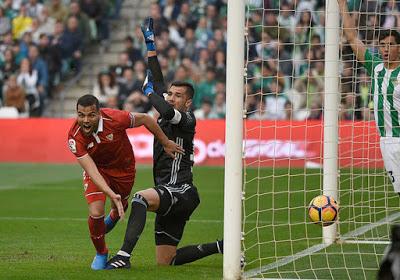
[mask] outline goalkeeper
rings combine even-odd
[[[357,30],[353,20],[348,11],[346,0],[338,0],[339,7],[342,18],[344,33],[358,61],[362,63],[366,69],[372,80],[372,84],[371,91],[373,95],[374,113],[376,124],[380,137],[380,147],[386,170],[396,192],[400,194],[400,127],[399,123],[400,103],[400,34],[395,30],[381,30],[379,33],[379,50],[381,58],[371,53],[366,46],[357,36]]]
[[[123,245],[117,255],[108,261],[106,269],[129,268],[131,254],[145,226],[147,211],[156,212],[155,227],[156,259],[159,265],[180,265],[191,262],[210,255],[223,252],[223,241],[218,241],[206,244],[188,246],[176,249],[182,237],[186,222],[200,202],[197,189],[193,184],[193,176],[192,171],[194,155],[193,142],[196,124],[195,116],[190,110],[194,93],[193,86],[189,83],[176,81],[166,90],[160,66],[158,60],[154,41],[153,20],[149,18],[142,29],[147,47],[149,71],[143,87],[143,93],[148,96],[152,104],[159,113],[158,123],[169,139],[173,139],[185,149],[185,155],[177,155],[175,160],[169,158],[162,148],[161,144],[155,138],[153,152],[153,172],[155,187],[138,192],[134,196]]]

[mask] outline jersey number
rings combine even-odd
[[[388,173],[391,179],[392,183],[396,182],[395,181],[395,179],[393,175],[393,171],[388,171]]]

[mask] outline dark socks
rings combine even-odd
[[[120,250],[130,255],[138,240],[144,228],[146,220],[146,215],[148,204],[145,198],[139,194],[135,194],[132,201],[132,207],[131,212],[129,217],[123,245]]]
[[[223,242],[219,241],[218,242],[214,242],[205,244],[196,245],[192,245],[181,248],[177,250],[176,255],[173,260],[172,260],[170,265],[180,265],[192,262],[210,255],[218,253],[222,253],[222,243]]]

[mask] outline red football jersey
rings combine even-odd
[[[126,132],[125,130],[134,126],[134,116],[129,112],[105,108],[100,109],[101,116],[99,123],[97,132],[89,136],[83,134],[76,120],[69,131],[68,136],[68,144],[69,148],[74,155],[79,158],[87,154],[91,156],[98,168],[113,168],[124,169],[130,167],[134,167],[135,163],[134,153]]]

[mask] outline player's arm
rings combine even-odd
[[[98,170],[98,168],[89,154],[87,154],[77,159],[79,160],[78,161],[81,166],[90,177],[91,179],[98,188],[106,195],[110,198],[117,207],[120,217],[123,217],[124,213],[123,205],[122,204],[120,195],[114,193],[114,192],[108,185],[103,177]]]
[[[350,16],[347,5],[347,0],[338,0],[339,8],[340,13],[342,18],[343,26],[344,33],[358,61],[363,62],[365,61],[365,54],[367,49],[364,43],[358,38],[357,33],[357,29],[354,22],[353,18]]]
[[[175,154],[178,153],[182,154],[184,153],[184,149],[180,146],[171,140],[168,139],[168,138],[162,130],[157,123],[150,115],[141,113],[136,113],[134,114],[135,122],[135,127],[141,126],[144,125],[154,136],[161,144],[163,146],[166,153],[173,158],[175,158]]]
[[[154,31],[153,24],[153,19],[149,17],[141,27],[142,32],[144,37],[147,49],[148,66],[153,75],[154,92],[163,97],[164,92],[166,94],[166,87],[161,69],[157,56]]]

